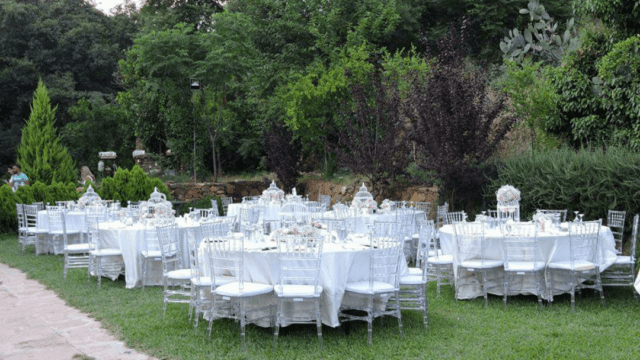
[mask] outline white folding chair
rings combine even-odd
[[[512,224],[501,226],[503,238],[504,264],[505,277],[504,284],[504,296],[503,300],[505,305],[507,304],[507,299],[513,287],[512,279],[520,278],[524,284],[524,278],[533,275],[535,280],[536,288],[536,293],[539,305],[542,306],[543,285],[544,277],[545,263],[538,252],[537,226],[535,224],[523,223],[516,223]],[[520,288],[520,293],[524,290]]]
[[[278,284],[274,286],[277,304],[273,349],[276,349],[280,326],[288,324],[308,324],[315,323],[317,328],[317,335],[321,352],[323,345],[322,335],[321,304],[320,299],[323,289],[319,282],[324,238],[321,236],[281,235],[276,237],[276,241],[278,248],[279,277]],[[290,307],[299,306],[306,302],[312,303],[315,311],[303,314],[290,314]],[[286,304],[290,304],[289,308],[285,308]]]
[[[366,304],[358,303],[347,304],[343,301],[340,308],[339,318],[341,323],[347,321],[368,321],[368,345],[372,344],[372,325],[375,318],[387,315],[397,317],[400,331],[403,336],[402,318],[399,297],[399,265],[401,260],[403,245],[403,240],[398,236],[375,236],[370,233],[370,248],[369,281],[348,282],[345,289],[345,297],[351,295],[366,298]],[[374,306],[374,303],[386,302],[391,298],[395,299],[394,304],[389,304],[385,307]],[[366,315],[360,316],[349,311],[352,310],[366,311]]]
[[[629,255],[618,255],[614,264],[601,273],[601,277],[603,286],[612,287],[631,287],[634,297],[637,298],[638,294],[633,287],[634,285],[636,274],[635,268],[636,256],[635,258],[638,233],[638,224],[640,215],[636,214],[633,219],[633,225],[631,239],[631,245]]]
[[[568,282],[569,289],[571,296],[571,309],[575,311],[575,289],[581,290],[585,288],[593,289],[600,292],[602,305],[604,306],[604,294],[599,267],[598,252],[598,239],[601,226],[601,219],[596,221],[574,222],[569,223],[570,247],[569,260],[551,262],[547,265],[546,276],[549,292],[550,301],[553,301],[554,291],[565,291]],[[557,278],[560,278],[561,283],[559,287]],[[589,284],[585,283],[588,281],[592,282]]]

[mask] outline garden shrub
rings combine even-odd
[[[484,190],[485,199],[494,209],[496,202],[495,193],[500,186],[508,184],[517,187],[522,193],[521,208],[521,219],[531,218],[537,208],[552,209],[568,209],[570,215],[576,210],[585,214],[585,219],[606,219],[608,210],[627,210],[627,229],[631,228],[632,214],[640,210],[640,152],[623,147],[611,147],[606,150],[600,149],[582,149],[577,151],[568,148],[550,149],[538,152],[527,152],[511,158],[499,161],[496,165],[496,172]]]
[[[9,185],[3,184],[0,188],[0,232],[3,233],[13,232],[17,231],[17,225],[16,208],[15,204],[19,202],[18,196],[14,193]]]
[[[203,198],[192,200],[181,205],[180,208],[180,213],[185,214],[189,212],[189,208],[203,209],[207,209],[211,208],[211,200],[214,199],[217,201],[218,210],[218,214],[223,214],[222,199],[218,196],[214,196],[208,195]]]

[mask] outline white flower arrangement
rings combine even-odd
[[[521,198],[521,194],[519,190],[514,187],[510,185],[503,185],[496,193],[498,203],[506,203],[519,202]]]
[[[388,199],[384,199],[380,207],[380,208],[382,211],[383,212],[390,212],[394,209],[396,205],[395,202]]]

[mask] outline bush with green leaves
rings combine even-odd
[[[495,193],[500,186],[509,184],[519,189],[522,193],[521,208],[521,219],[531,218],[536,209],[568,209],[570,213],[577,211],[585,214],[585,219],[606,219],[608,210],[624,210],[628,212],[627,218],[629,225],[632,218],[631,214],[640,211],[640,152],[622,147],[611,147],[606,150],[600,149],[583,149],[576,151],[570,148],[550,149],[537,152],[529,152],[500,161],[496,165],[496,172],[484,190],[485,199],[490,208],[495,208],[496,200]]]
[[[223,214],[223,210],[221,197],[208,195],[203,198],[192,200],[180,205],[179,211],[181,214],[185,214],[189,212],[189,208],[202,209],[207,209],[211,208],[211,200],[216,200],[218,210],[218,214]]]
[[[102,180],[100,188],[96,190],[103,199],[118,200],[124,205],[129,201],[133,202],[143,200],[148,200],[153,190],[157,187],[159,191],[165,194],[169,200],[170,194],[168,189],[159,178],[150,178],[137,164],[130,170],[119,168],[116,172],[113,178],[109,177]]]
[[[5,233],[18,231],[17,230],[16,203],[20,202],[18,196],[14,193],[9,185],[3,184],[0,188],[0,233]]]
[[[57,201],[77,200],[79,195],[73,183],[55,183],[48,185],[38,181],[31,186],[22,186],[14,193],[8,185],[3,185],[0,189],[0,233],[14,232],[17,228],[16,215],[16,203],[29,204],[36,202],[42,202],[46,204],[53,204]]]

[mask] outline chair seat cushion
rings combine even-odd
[[[421,268],[408,268],[408,275],[411,275],[422,276],[422,272],[423,272]]]
[[[193,278],[191,279],[191,283],[196,286],[211,286],[213,285],[211,279],[211,277],[201,277],[199,278]],[[218,286],[224,285],[229,283],[233,281],[233,279],[232,278],[224,277],[216,277],[215,280],[215,285]]]
[[[143,257],[150,258],[161,258],[162,256],[161,251],[159,250],[142,250],[141,253]]]
[[[94,256],[115,256],[122,255],[122,251],[118,249],[102,249],[98,250],[93,250],[89,253]]]
[[[528,271],[539,271],[544,269],[544,263],[540,262],[509,262],[505,264],[505,271],[519,272]]]
[[[48,232],[51,234],[54,235],[62,235],[64,234],[63,230],[53,230]],[[67,235],[73,235],[78,234],[81,232],[78,230],[71,230],[67,229],[67,232],[66,230]]]
[[[453,263],[453,256],[451,255],[440,255],[437,257],[429,257],[427,261],[428,263],[437,264],[446,264]]]
[[[66,246],[64,250],[68,252],[72,252],[87,253],[91,251],[92,249],[91,245],[87,243],[83,243],[85,244],[70,244]]]
[[[571,270],[576,271],[586,271],[595,269],[595,265],[591,262],[584,260],[576,260],[572,265],[571,261],[553,262],[548,264],[548,268],[553,269]]]
[[[396,290],[394,285],[388,283],[375,281],[373,283],[373,288],[370,287],[369,281],[363,281],[361,282],[357,282],[347,283],[345,290],[356,293],[365,294],[375,294],[380,293],[391,292]]]
[[[416,285],[425,284],[427,283],[426,278],[424,280],[422,275],[407,275],[409,276],[404,276],[400,278],[399,283],[400,281],[400,285]]]
[[[623,265],[630,264],[633,262],[630,256],[617,256],[615,263],[615,264],[619,265]]]
[[[217,295],[231,297],[248,297],[271,293],[274,290],[272,285],[248,282],[244,282],[242,291],[239,287],[240,283],[236,281],[231,283],[220,286],[216,288],[215,292]]]
[[[191,270],[189,269],[178,269],[180,270],[176,270],[168,272],[166,276],[171,279],[184,280],[190,280],[191,278]]]
[[[460,266],[465,268],[476,269],[484,269],[491,268],[500,267],[504,264],[502,260],[486,260],[482,261],[479,259],[475,259],[473,260],[468,260],[461,262]]]
[[[308,285],[281,285],[279,284],[274,286],[274,291],[278,297],[307,297],[307,298],[320,296],[323,290],[323,287],[319,285],[318,286]]]

